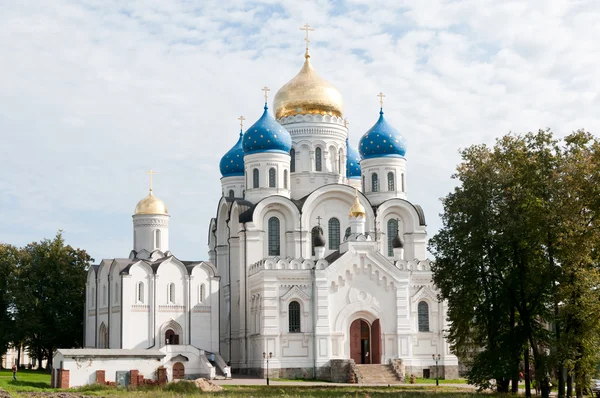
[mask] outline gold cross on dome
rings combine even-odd
[[[145,174],[149,175],[149,179],[150,191],[151,193],[152,191],[153,175],[158,174],[151,169]]]
[[[305,40],[306,44],[306,49],[308,52],[308,45],[310,41],[309,38],[309,31],[313,31],[316,29],[309,27],[311,26],[307,23],[305,23],[305,25],[301,28],[298,30],[303,30],[306,32],[306,36],[304,40]]]
[[[243,122],[245,119],[242,115],[236,119],[240,120],[240,130],[243,130]]]
[[[378,95],[378,96],[380,99],[380,106],[382,109],[383,103],[383,99],[385,96],[381,91]]]
[[[270,89],[266,86],[261,90],[264,91],[265,103],[267,103],[268,99],[268,91],[270,91]]]

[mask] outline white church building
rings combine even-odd
[[[263,115],[249,128],[240,134],[238,141],[220,161],[222,197],[209,227],[209,255],[221,278],[220,352],[235,372],[264,374],[268,355],[270,377],[299,377],[344,380],[334,375],[340,367],[355,369],[353,364],[398,364],[400,359],[407,375],[434,376],[436,368],[440,377],[458,378],[458,362],[444,337],[446,305],[438,300],[426,251],[426,222],[422,208],[408,200],[406,140],[384,117],[382,102],[379,114],[373,113],[374,125],[361,137],[358,152],[349,146],[342,96],[339,91],[315,73],[307,47],[301,71],[276,93],[271,111],[267,106],[266,89]]]

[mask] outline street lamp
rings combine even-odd
[[[272,352],[269,352],[268,355],[264,352],[263,353],[263,359],[266,359],[267,368],[267,372],[266,383],[268,387],[269,385],[269,359],[272,358]]]
[[[439,386],[438,369],[438,361],[440,360],[441,356],[440,354],[437,354],[437,358],[435,354],[432,354],[432,358],[435,362],[436,383],[436,386]]]

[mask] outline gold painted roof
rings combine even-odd
[[[359,200],[357,191],[356,189],[356,194],[354,203],[350,209],[349,213],[350,217],[356,217],[361,216],[365,217],[365,210],[364,206],[361,205]]]
[[[341,117],[343,113],[343,99],[341,93],[332,85],[319,76],[310,63],[310,56],[307,51],[304,64],[299,73],[291,80],[279,89],[274,99],[274,105],[276,120],[288,116],[311,114],[331,115]]]
[[[168,215],[167,207],[163,201],[153,195],[152,190],[150,190],[149,194],[145,198],[138,202],[135,209],[135,215],[151,214],[154,215]]]

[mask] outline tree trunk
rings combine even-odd
[[[17,359],[16,364],[18,369],[20,366],[21,358],[21,354],[22,346],[23,345],[19,344],[15,347],[17,350]]]
[[[564,367],[562,361],[558,363],[558,398],[564,398],[565,394],[565,386]]]
[[[573,378],[572,373],[570,370],[567,375],[567,381],[566,379],[567,385],[567,398],[571,398],[572,397],[573,389]]]
[[[524,351],[524,367],[525,389],[525,393],[527,398],[531,398],[531,388],[530,369],[529,352],[528,345],[527,345],[525,350]]]
[[[518,385],[520,377],[519,376],[519,371],[520,357],[518,347],[516,330],[515,325],[515,309],[514,305],[511,305],[510,317],[511,333],[511,342],[513,346],[511,351],[514,356],[514,360],[512,372],[512,378],[511,382],[512,386],[511,391],[513,394],[517,394],[519,386]]]

